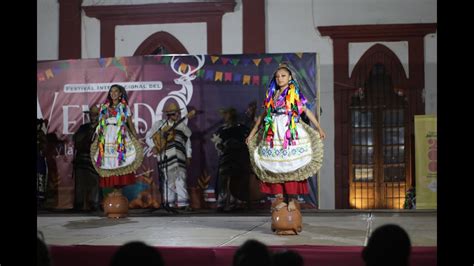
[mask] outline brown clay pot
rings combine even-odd
[[[287,206],[277,210],[274,209],[272,212],[272,222],[271,229],[275,232],[280,235],[296,235],[302,231],[302,218],[301,213],[299,209],[292,211],[288,211]]]
[[[129,206],[128,200],[120,191],[116,190],[108,194],[109,195],[105,198],[103,203],[104,213],[108,218],[122,218],[128,216],[128,204]]]
[[[204,197],[202,189],[198,187],[192,187],[188,189],[188,191],[190,198],[190,207],[195,210],[204,208]]]

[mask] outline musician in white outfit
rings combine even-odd
[[[181,121],[180,116],[180,108],[174,103],[168,103],[163,110],[167,119],[160,120],[154,123],[146,135],[146,142],[156,156],[158,161],[158,166],[160,174],[160,184],[164,204],[168,203],[169,207],[185,210],[191,210],[189,206],[189,198],[186,181],[187,177],[187,166],[189,166],[191,161],[192,153],[190,137],[192,133],[188,126]],[[157,139],[159,139],[157,148]]]

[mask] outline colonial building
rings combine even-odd
[[[318,53],[319,60],[321,111],[320,121],[327,134],[325,142],[325,162],[320,172],[319,191],[319,209],[362,208],[402,208],[407,190],[415,184],[414,153],[414,115],[437,113],[437,11],[436,0],[265,0],[213,0],[209,1],[177,0],[37,0],[37,61],[157,54],[235,54],[258,53],[311,52]]]

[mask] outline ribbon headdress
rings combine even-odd
[[[127,118],[130,114],[128,112],[128,99],[126,91],[124,87],[117,84],[113,84],[110,88],[108,94],[106,102],[100,106],[99,120],[98,127],[98,147],[99,151],[97,160],[96,165],[100,167],[103,165],[103,161],[105,150],[105,128],[107,127],[106,120],[110,117],[116,117],[116,125],[119,129],[116,134],[117,134],[116,141],[116,148],[118,164],[119,166],[123,164],[126,160],[126,138],[127,132],[126,123]],[[110,92],[113,87],[117,87],[122,94],[118,104],[115,108],[112,109],[112,99],[110,96]]]
[[[264,102],[264,106],[266,110],[266,115],[264,119],[264,133],[265,141],[267,141],[272,148],[273,146],[273,140],[275,127],[272,115],[276,107],[276,103],[273,96],[279,88],[276,82],[275,76],[278,70],[282,69],[286,69],[289,73],[291,77],[287,89],[286,87],[276,101],[284,101],[285,114],[288,116],[288,122],[286,123],[287,129],[284,138],[283,146],[284,150],[287,146],[296,144],[295,140],[298,139],[298,133],[296,127],[296,123],[298,123],[302,112],[303,112],[303,107],[307,102],[307,101],[302,93],[298,82],[295,75],[297,72],[293,70],[287,63],[281,63],[274,73],[269,85]]]

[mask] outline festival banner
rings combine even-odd
[[[415,157],[416,179],[416,209],[437,209],[437,118],[433,115],[417,115],[415,118]]]
[[[93,105],[98,105],[105,102],[110,86],[116,83],[126,87],[133,122],[139,137],[143,138],[154,122],[164,118],[163,109],[168,102],[175,102],[182,110],[182,117],[192,110],[196,110],[198,115],[185,121],[192,131],[192,160],[188,172],[188,188],[195,188],[205,184],[202,190],[211,191],[215,188],[218,169],[218,155],[211,138],[223,121],[219,109],[233,107],[238,111],[239,120],[242,124],[247,125],[246,110],[251,102],[256,101],[259,115],[262,111],[262,104],[269,81],[280,62],[288,62],[297,70],[303,93],[308,100],[308,107],[313,110],[317,110],[317,78],[318,72],[315,53],[282,53],[277,54],[213,55],[159,55],[70,60],[41,62],[37,64],[37,117],[48,121],[47,127],[48,151],[47,156],[50,197],[50,202],[53,208],[66,209],[71,208],[74,201],[74,177],[72,177],[72,159],[74,155],[73,135],[83,123],[87,123],[89,118],[85,112]],[[122,189],[130,202],[140,197],[159,198],[157,190],[159,183],[156,159],[149,147],[144,147],[145,158],[142,167],[136,172],[137,182]],[[317,207],[316,176],[309,179],[311,195],[305,200],[312,206]],[[135,203],[136,208],[148,208],[154,204]]]

